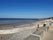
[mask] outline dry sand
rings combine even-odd
[[[4,36],[2,39],[0,39],[0,40],[23,40],[23,38],[24,38],[30,35],[30,33],[33,33],[33,31],[35,31],[36,27],[37,27],[37,24],[41,25],[45,23],[45,20],[42,21],[38,21],[38,22],[32,24],[33,26],[30,25],[28,26],[28,25],[21,25],[19,27],[22,26],[22,28],[19,28],[19,30],[20,32],[17,32],[18,30],[16,30],[12,32],[16,32],[16,33],[10,34],[10,36],[6,34],[7,36],[9,36],[9,38],[5,38]],[[18,26],[14,27],[17,28]],[[13,35],[12,37],[11,35]],[[5,32],[3,31],[3,32]],[[24,27],[23,27],[24,26]],[[25,26],[26,26],[26,27]],[[35,26],[35,27],[34,27]],[[12,27],[13,28],[13,27]],[[32,27],[32,28],[31,28]],[[21,30],[21,31],[20,30]],[[23,30],[23,31],[22,31]],[[8,32],[8,31],[7,31]],[[3,33],[4,34],[4,33]]]
[[[42,40],[53,40],[53,22],[52,25],[51,25],[49,30],[47,34],[46,32],[44,39]]]

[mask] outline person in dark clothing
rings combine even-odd
[[[43,24],[43,27],[47,26],[45,25],[47,24]]]

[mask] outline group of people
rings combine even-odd
[[[36,31],[38,31],[40,26],[39,25],[38,23]],[[47,26],[45,25],[47,24],[43,24],[43,27]]]

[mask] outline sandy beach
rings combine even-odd
[[[11,25],[5,25],[5,27],[2,26],[0,27],[5,29],[0,30],[0,36],[1,34],[0,39],[1,40],[24,40],[24,38],[28,38],[26,37],[30,36],[30,34],[34,32],[35,30],[36,32],[37,25],[38,23],[40,27],[42,27],[46,20],[42,20],[44,21],[39,21],[31,24],[21,25],[19,26],[15,25],[15,27]],[[47,22],[46,23],[47,25]],[[7,26],[8,26],[8,27],[7,28]],[[12,27],[11,28],[11,26],[12,26]],[[2,37],[2,38],[1,39],[1,37]],[[30,40],[30,39],[29,38],[29,40]]]
[[[52,25],[51,25],[49,30],[48,33],[47,32],[43,40],[53,40],[53,22]]]

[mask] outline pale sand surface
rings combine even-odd
[[[39,40],[40,38],[39,37],[30,35],[30,36],[24,39],[25,40]]]
[[[47,34],[46,32],[44,39],[42,40],[53,40],[53,23],[50,27],[50,28],[48,32]]]
[[[0,34],[10,34],[20,32],[26,30],[35,29],[35,26],[31,26],[33,27],[27,27],[19,28],[15,28],[8,30],[10,29],[6,30],[0,30]]]
[[[12,38],[6,39],[5,40],[22,40],[22,38],[24,38],[30,35],[30,33],[33,33],[33,31],[36,31],[33,29],[34,27],[32,26],[32,29],[31,26],[29,26],[27,25],[26,27],[23,25],[25,27],[19,28],[19,30],[18,29],[16,29],[16,31],[13,31],[13,30],[15,30],[14,28],[12,31],[9,32],[7,29],[6,32],[8,32],[8,33],[6,33],[3,31],[4,33],[3,34],[7,34],[10,33],[10,32],[13,33],[13,32],[18,32],[19,31],[19,33],[15,33],[15,35],[13,34],[14,36],[12,36]],[[43,24],[45,21],[40,21],[33,24],[35,26],[35,30],[37,25],[37,24]],[[16,27],[17,28],[18,26]],[[36,24],[36,25],[35,24]],[[20,25],[21,26],[21,25]],[[22,30],[23,30],[23,31]],[[1,33],[2,34],[2,33]],[[10,37],[11,37],[11,36]],[[4,39],[3,39],[4,40]]]
[[[53,40],[53,31],[51,30],[46,34],[44,35],[46,35],[44,39],[42,40]]]

